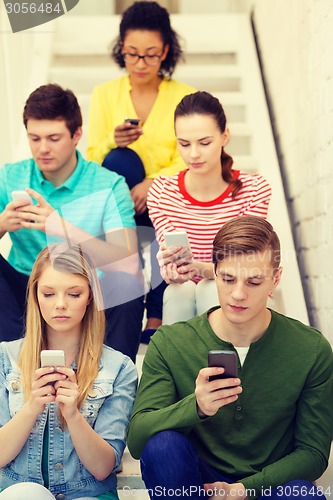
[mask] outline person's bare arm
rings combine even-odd
[[[104,240],[95,237],[61,217],[55,209],[37,192],[29,189],[29,193],[38,201],[37,205],[27,205],[17,212],[17,216],[20,221],[20,226],[28,229],[39,230],[51,236],[57,237],[62,239],[70,245],[81,245],[83,250],[90,254],[97,268],[117,264],[117,268],[133,274],[137,274],[139,267],[139,259],[137,249],[137,240],[135,228],[118,228],[107,232]]]

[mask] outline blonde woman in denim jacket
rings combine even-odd
[[[45,248],[38,256],[29,279],[27,301],[26,333],[24,339],[0,343],[0,491],[0,499],[32,498],[36,500],[52,499],[69,500],[82,498],[117,499],[115,471],[119,465],[125,445],[126,427],[130,416],[137,383],[136,369],[131,360],[121,353],[103,345],[104,331],[104,315],[98,281],[90,258],[83,254],[80,247],[67,248],[63,243]],[[40,352],[44,349],[61,349],[65,351],[66,367],[40,367]]]

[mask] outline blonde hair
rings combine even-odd
[[[105,332],[105,315],[102,306],[102,297],[98,279],[91,259],[88,255],[83,253],[80,245],[69,247],[63,243],[46,246],[38,255],[29,278],[27,290],[26,331],[18,362],[21,374],[25,397],[27,401],[31,391],[31,385],[34,372],[40,367],[40,351],[47,348],[46,324],[41,314],[37,297],[38,282],[44,270],[50,265],[58,271],[78,275],[84,278],[88,282],[91,294],[91,300],[87,307],[82,323],[80,344],[77,362],[78,368],[76,376],[79,389],[78,408],[82,405],[93,382],[97,376]]]

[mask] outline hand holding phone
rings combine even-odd
[[[41,367],[64,367],[65,365],[65,354],[63,350],[42,350],[41,353]]]
[[[32,198],[26,191],[22,190],[16,190],[12,192],[12,197],[14,201],[27,201],[29,205],[30,204],[33,205],[33,202]]]
[[[209,377],[209,381],[220,379],[234,378],[238,378],[238,362],[237,355],[235,351],[221,350],[208,351],[208,367],[223,367],[225,371],[223,374],[213,376]]]
[[[134,142],[139,139],[139,137],[144,133],[139,125],[140,121],[140,118],[125,118],[123,123],[115,127],[114,132],[114,140],[118,147],[123,148],[128,146]]]
[[[190,245],[186,231],[175,231],[171,232],[168,232],[164,233],[164,240],[167,248],[176,247],[180,246],[188,249],[190,254],[191,252],[192,254]],[[193,261],[192,257],[191,259],[188,259],[188,263]]]
[[[63,350],[42,350],[40,354],[41,360],[41,367],[65,367],[65,354]],[[56,381],[52,382],[49,382],[49,385],[54,385]],[[60,373],[55,370],[53,373]]]

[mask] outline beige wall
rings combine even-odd
[[[264,71],[270,94],[275,118],[275,123],[283,156],[284,170],[289,197],[289,204],[294,221],[293,227],[296,237],[296,244],[312,323],[320,329],[333,341],[333,267],[332,263],[333,247],[333,60],[332,56],[333,44],[333,4],[331,0],[255,0],[255,20],[264,66]]]
[[[178,0],[158,0],[158,3],[162,6],[166,8],[170,13],[177,12],[178,12]],[[117,13],[121,13],[134,3],[134,0],[115,0],[115,8]]]

